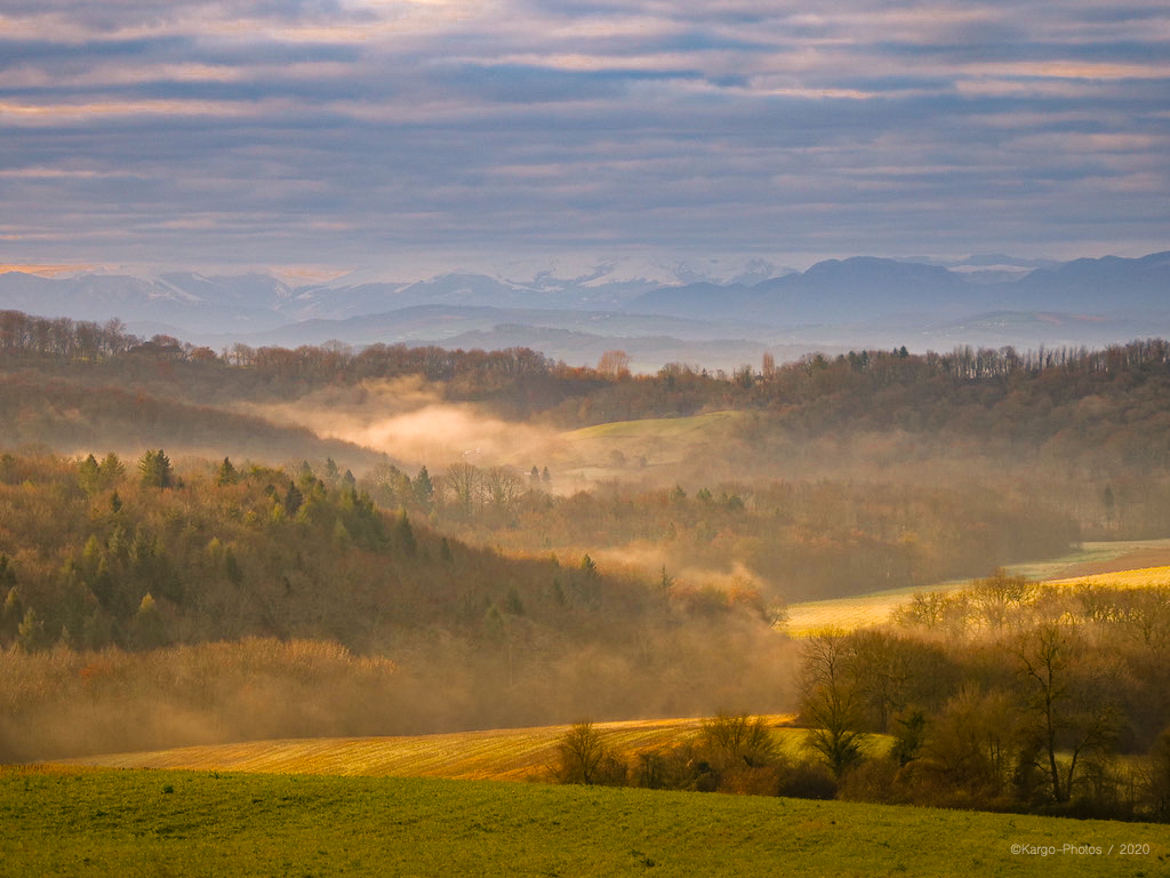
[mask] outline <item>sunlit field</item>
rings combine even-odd
[[[1129,563],[1133,558],[1154,558],[1170,554],[1170,540],[1087,542],[1076,552],[1055,560],[1014,565],[1007,569],[1010,573],[1041,579],[1046,586],[1061,587],[1084,585],[1117,588],[1140,588],[1170,584],[1170,565],[1119,569],[1094,574],[1058,577],[1069,570],[1105,568]],[[888,622],[896,611],[907,604],[913,595],[920,592],[951,592],[961,590],[971,583],[966,580],[956,580],[925,588],[901,588],[852,597],[796,603],[788,607],[788,618],[782,628],[791,635],[799,637],[831,627],[849,630]]]
[[[1014,875],[1109,876],[1164,874],[1167,867],[1166,828],[1149,825],[772,798],[589,787],[419,779],[187,772],[9,768],[0,770],[0,875],[226,874],[485,875],[869,875],[1010,876]]]
[[[526,780],[547,778],[556,760],[558,742],[569,726],[553,726],[415,736],[361,738],[319,738],[252,742],[111,755],[71,760],[75,763],[118,768],[184,769],[278,773],[381,776],[407,776],[483,780]],[[672,719],[597,723],[595,727],[613,749],[630,752],[665,747],[694,735],[702,725],[702,719]],[[799,750],[807,733],[796,728],[773,728],[785,749]],[[791,715],[767,716],[768,725],[777,726],[792,720]]]

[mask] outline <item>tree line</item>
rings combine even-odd
[[[1079,539],[1072,518],[1027,498],[976,485],[946,486],[924,483],[764,480],[659,489],[615,483],[569,494],[556,494],[556,477],[534,466],[526,473],[507,467],[480,467],[461,461],[433,474],[424,466],[413,477],[390,463],[379,464],[358,482],[374,501],[388,509],[406,509],[465,541],[524,552],[621,550],[629,545],[660,554],[676,575],[683,569],[729,570],[737,562],[743,569],[741,588],[763,588],[769,601],[791,601],[932,583],[986,572],[989,566],[1062,554]]]
[[[1170,819],[1170,697],[1162,683],[1170,671],[1170,584],[1142,588],[1046,587],[1000,572],[954,593],[918,594],[890,626],[847,632],[830,629],[810,638],[803,649],[801,720],[813,730],[813,746],[838,783],[841,796],[866,800],[1122,818]],[[873,735],[886,735],[892,744],[884,755],[873,755],[862,743]]]
[[[0,363],[40,357],[89,366],[122,360],[164,362],[253,374],[267,384],[296,388],[413,375],[446,385],[451,398],[493,401],[522,417],[548,410],[550,418],[579,426],[621,419],[688,414],[720,408],[759,409],[787,408],[826,399],[864,410],[870,418],[890,414],[890,401],[937,401],[961,388],[983,388],[959,394],[992,405],[1018,392],[1057,399],[1084,398],[1116,383],[1126,388],[1170,377],[1170,344],[1161,339],[1137,340],[1096,350],[1064,347],[1023,351],[960,346],[948,353],[909,354],[904,346],[891,351],[867,350],[830,357],[812,353],[799,361],[778,366],[769,354],[758,369],[746,365],[730,374],[675,362],[650,375],[633,375],[603,359],[596,368],[566,366],[526,347],[491,351],[375,344],[356,350],[339,343],[291,348],[234,345],[219,352],[160,334],[146,340],[127,332],[119,320],[104,323],[42,318],[13,311],[0,311]],[[908,397],[889,389],[915,390]],[[607,352],[610,361],[622,352]]]
[[[560,782],[747,793],[1085,817],[1170,821],[1170,698],[1163,683],[1170,671],[1170,584],[1141,589],[1049,588],[1000,572],[949,594],[922,594],[890,625],[850,631],[828,628],[803,641],[799,669],[799,716],[781,738],[763,717],[723,714],[704,722],[698,734],[668,746],[636,752],[615,750],[591,723],[578,723],[561,739],[552,778]]]

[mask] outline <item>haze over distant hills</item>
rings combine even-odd
[[[1134,258],[1080,259],[1062,264],[1035,262],[992,254],[948,265],[868,257],[821,261],[803,272],[783,271],[761,260],[720,274],[679,265],[664,271],[633,271],[606,264],[567,279],[545,269],[524,280],[458,271],[411,283],[348,275],[326,283],[294,285],[268,274],[208,275],[176,271],[149,276],[89,272],[51,278],[13,271],[0,275],[0,308],[87,320],[121,319],[139,334],[167,333],[220,348],[235,343],[292,346],[335,340],[355,345],[404,342],[469,348],[532,347],[571,363],[592,363],[607,348],[627,349],[638,368],[653,369],[678,359],[720,369],[756,361],[765,349],[784,359],[809,351],[904,344],[912,350],[946,350],[958,344],[990,346],[1096,345],[1170,333],[1170,255],[1170,251]]]

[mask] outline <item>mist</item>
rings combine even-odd
[[[708,716],[722,710],[780,712],[792,709],[795,650],[787,638],[745,618],[734,618],[675,629],[646,629],[636,641],[621,645],[596,643],[579,649],[558,649],[549,644],[516,642],[486,649],[450,635],[407,636],[384,656],[360,656],[327,641],[282,641],[252,638],[132,653],[114,649],[97,652],[6,653],[8,672],[0,683],[0,700],[9,706],[0,717],[0,763],[265,739],[402,735],[568,723],[580,720]]]
[[[503,420],[470,403],[455,403],[444,400],[441,387],[427,382],[419,375],[393,380],[368,380],[351,387],[322,389],[305,395],[290,403],[242,403],[235,408],[282,425],[306,427],[320,437],[345,441],[384,453],[412,469],[424,465],[435,469],[460,460],[481,465],[531,466],[538,461],[546,461],[563,453],[567,445],[558,431],[536,425]]]

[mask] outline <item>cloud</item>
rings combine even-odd
[[[893,8],[876,0],[849,0],[829,6],[744,0],[688,4],[671,0],[555,2],[548,0],[349,0],[85,3],[78,0],[13,1],[0,14],[0,188],[8,213],[0,261],[137,260],[189,265],[246,262],[352,265],[423,251],[525,255],[621,247],[767,253],[783,263],[788,253],[944,253],[1052,246],[1101,252],[1126,244],[1117,218],[1143,216],[1142,239],[1167,237],[1166,93],[1170,85],[1170,10],[1156,0],[1111,4],[923,2]]]

